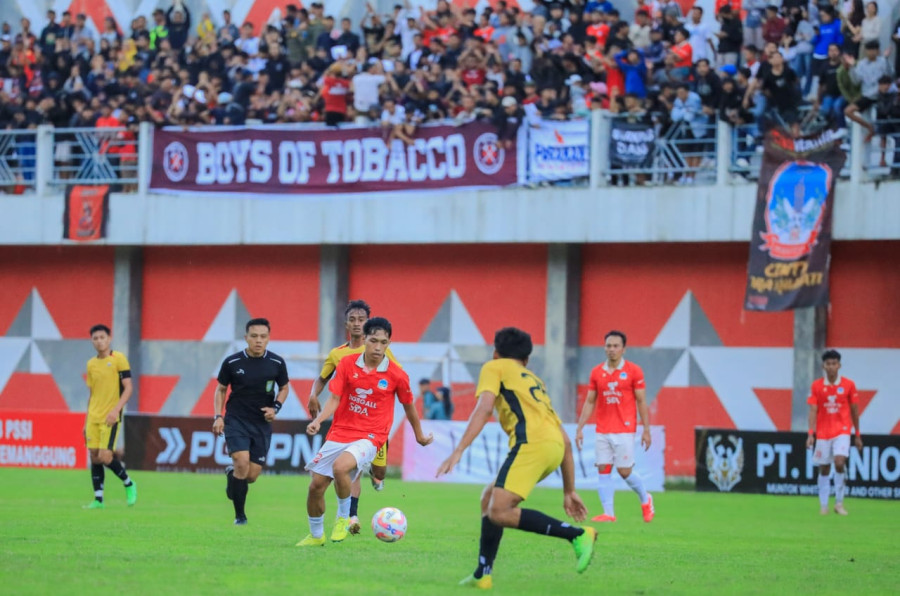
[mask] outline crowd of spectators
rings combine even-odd
[[[410,143],[419,123],[441,120],[463,123],[476,119],[494,120],[507,141],[526,118],[568,119],[586,116],[593,109],[606,109],[632,120],[651,120],[663,128],[675,125],[694,142],[708,136],[717,117],[736,125],[781,126],[796,133],[812,119],[844,126],[848,117],[876,133],[867,116],[873,105],[881,118],[900,118],[894,74],[900,64],[900,22],[891,28],[893,44],[880,44],[883,26],[877,3],[860,0],[783,0],[779,7],[757,0],[716,0],[714,20],[696,5],[685,15],[676,0],[638,0],[634,14],[620,14],[608,0],[536,1],[529,13],[500,0],[479,12],[438,0],[429,11],[400,3],[386,16],[368,5],[362,19],[334,18],[316,1],[307,9],[288,5],[278,21],[267,23],[233,23],[230,13],[194,15],[178,0],[170,7],[122,24],[108,16],[96,32],[81,14],[49,12],[39,32],[24,18],[17,29],[3,22],[0,35],[0,128],[29,128],[45,122],[60,127],[123,126],[135,131],[142,120],[158,125],[239,124],[311,122],[381,124],[393,137]]]

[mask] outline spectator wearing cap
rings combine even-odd
[[[729,5],[725,5],[720,10],[718,16],[720,23],[720,31],[715,34],[719,38],[718,49],[717,66],[721,67],[725,65],[738,65],[741,48],[744,42],[744,36],[743,27],[739,18],[734,13]]]
[[[522,109],[515,98],[511,96],[507,96],[501,100],[499,108],[495,109],[492,121],[497,128],[497,136],[498,140],[506,149],[510,149],[515,140],[519,128],[524,121],[525,115]]]

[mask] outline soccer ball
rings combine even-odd
[[[404,537],[407,529],[407,521],[403,512],[396,508],[390,507],[385,507],[376,512],[372,519],[372,528],[375,535],[381,541],[390,543],[395,542]]]

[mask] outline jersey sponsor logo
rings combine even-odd
[[[607,404],[616,404],[620,403],[620,394],[617,388],[619,381],[612,381],[607,383],[608,389],[604,391],[604,395]]]
[[[377,387],[381,390],[386,390],[388,387],[388,381],[385,379],[380,379],[377,384]]]
[[[709,480],[722,492],[730,492],[733,487],[740,482],[744,464],[743,439],[729,434],[726,439],[722,434],[708,437],[706,460]]]
[[[348,406],[349,411],[364,416],[369,416],[369,408],[373,409],[377,409],[377,403],[367,399],[374,391],[370,389],[355,388],[355,395],[351,394],[348,398],[351,403]]]

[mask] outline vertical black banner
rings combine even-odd
[[[763,311],[778,311],[804,307],[827,305],[829,298],[829,265],[835,180],[843,167],[847,155],[840,148],[840,140],[830,128],[812,137],[792,138],[779,131],[770,131],[765,139],[751,239],[745,309]]]

